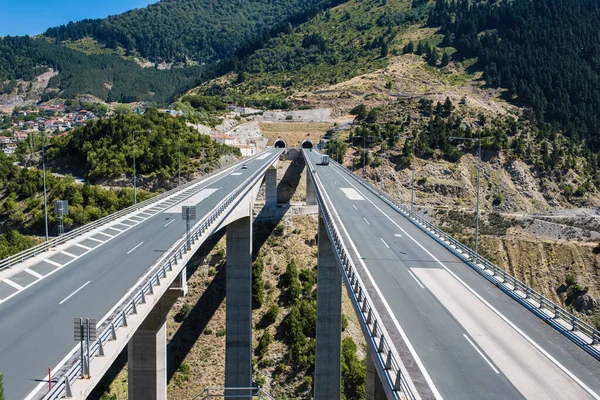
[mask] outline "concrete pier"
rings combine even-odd
[[[277,203],[277,168],[273,166],[266,170],[265,177],[265,195],[266,193],[265,202],[265,207],[274,207]]]
[[[226,245],[226,344],[225,367],[225,386],[230,388],[237,387],[252,387],[252,309],[251,305],[252,283],[252,221],[250,217],[244,217],[233,222],[227,226]],[[232,392],[230,395],[240,394]]]
[[[174,289],[169,289],[161,298],[129,341],[128,346],[128,399],[133,400],[167,400],[167,395],[166,318],[174,303],[182,292]]]
[[[366,400],[386,400],[385,392],[381,381],[376,369],[374,362],[374,355],[370,347],[367,345],[366,368]]]
[[[313,185],[312,179],[309,171],[306,171],[306,205],[317,205],[317,200],[314,186]],[[309,165],[307,165],[307,168],[309,168]]]
[[[342,303],[342,285],[341,276],[334,250],[324,224],[322,217],[319,217],[318,246],[317,308],[316,337],[316,350],[314,396],[315,400],[341,399],[341,325]]]

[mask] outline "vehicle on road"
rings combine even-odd
[[[322,155],[321,163],[318,165],[328,165],[329,163],[329,156],[327,155]]]
[[[243,165],[242,165],[241,169],[246,169],[249,167],[245,164]]]

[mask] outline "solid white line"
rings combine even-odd
[[[63,267],[63,264],[60,264],[54,261],[47,259],[45,259],[41,261],[44,261],[55,266],[59,267]]]
[[[412,272],[410,269],[408,271],[409,273],[413,278],[419,285],[420,286],[424,289],[425,287],[423,285]]]
[[[494,372],[498,374],[500,373],[498,369],[496,369],[494,365],[492,363],[469,338],[466,334],[462,333],[465,338],[479,354],[487,363],[494,371]]]
[[[388,249],[390,248],[388,244],[381,238],[380,239]]]
[[[368,225],[370,225],[370,224],[367,219],[363,217],[363,218]]]
[[[395,326],[409,350],[422,373],[435,398],[439,400],[443,399],[432,379],[410,341],[398,321],[389,304],[386,300],[360,255],[345,226],[339,217],[337,212],[334,207],[332,211],[340,222],[342,228],[348,239],[353,250],[357,256],[362,267],[378,295]],[[394,355],[400,360],[401,360],[397,351],[393,345]],[[333,204],[326,191],[325,190],[324,194],[332,205]]]
[[[402,237],[400,234],[395,234],[394,236],[399,238]]]
[[[144,243],[143,241],[141,242],[129,251],[126,253],[129,254],[132,252]]]
[[[34,271],[27,268],[23,270],[27,272],[30,274],[39,279],[43,278],[43,275],[40,274]]]
[[[9,285],[18,290],[22,290],[23,288],[22,286],[8,279],[5,279],[2,281]]]
[[[88,281],[80,287],[64,299],[60,302],[59,301],[59,305],[61,305],[78,292],[91,282],[92,281]]]
[[[172,220],[163,226],[166,227],[172,223],[175,222],[175,219]]]
[[[106,242],[99,239],[91,237],[86,238],[100,243],[104,243]]]
[[[98,232],[98,234],[101,234],[111,238],[115,237],[114,236],[106,233],[104,232]]]
[[[551,361],[556,366],[560,369],[578,384],[595,399],[600,400],[600,396],[597,394],[583,382],[538,344],[506,317],[495,308],[473,289],[469,286],[430,252],[407,232],[407,231],[402,228],[390,217],[385,213],[367,197],[365,198],[410,239],[460,283],[484,304],[518,333],[533,346]],[[356,188],[353,184],[349,182],[346,178],[342,176],[352,186]],[[336,172],[341,175],[337,170]]]
[[[89,247],[78,243],[75,244],[75,245],[82,248],[87,250],[90,251],[93,249]]]
[[[356,206],[353,204],[351,205],[357,210],[358,210]]]
[[[113,229],[118,231],[119,232],[123,232],[124,230],[113,227],[115,226],[110,226],[109,229]]]
[[[77,258],[79,257],[71,253],[65,251],[61,251],[61,253],[73,258]]]

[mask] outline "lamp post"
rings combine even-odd
[[[478,148],[477,179],[477,186],[476,209],[476,220],[475,243],[475,253],[477,258],[479,258],[478,249],[479,222],[479,215],[480,193],[480,177],[481,155],[481,138],[476,138],[454,137],[448,137],[448,140],[462,140],[467,141],[478,142]]]
[[[47,243],[49,238],[48,231],[48,224],[47,201],[47,192],[46,179],[45,156],[45,128],[41,127],[42,139],[42,154],[43,174],[43,178],[44,200],[44,205],[45,227],[45,238]]]
[[[152,131],[150,130],[134,130],[132,135],[133,141],[133,176],[134,198],[134,205],[138,204],[137,203],[137,199],[136,168],[136,162],[135,141],[135,134],[138,133],[149,133]]]
[[[411,140],[411,156],[412,160],[411,175],[411,212],[414,213],[414,198],[415,188],[414,184],[415,180],[415,145],[416,137],[414,136],[410,136],[405,139],[410,140]]]
[[[181,164],[180,162],[181,150],[180,145],[181,137],[181,133],[179,130],[178,139],[178,186],[181,185],[181,173],[180,168]]]
[[[364,178],[365,168],[365,160],[366,144],[366,140],[365,136],[353,136],[352,141],[353,143],[355,138],[362,138],[363,140],[363,176]]]

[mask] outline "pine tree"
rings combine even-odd
[[[447,66],[449,63],[450,59],[448,53],[444,52],[443,56],[442,57],[441,66]]]
[[[418,46],[417,44],[416,54],[418,55],[422,55],[424,52],[424,47],[423,42],[419,41]]]
[[[384,42],[381,46],[380,57],[383,58],[387,57],[389,49],[388,48],[388,44]]]
[[[414,44],[411,40],[409,43],[404,46],[403,51],[404,54],[413,53],[414,51]]]
[[[430,54],[428,61],[429,65],[434,66],[436,66],[439,59],[439,55],[436,49],[433,49],[431,53]]]

